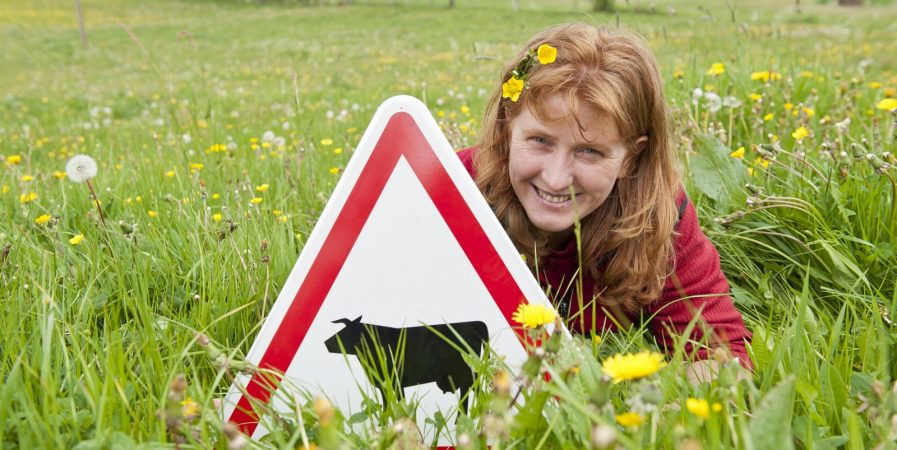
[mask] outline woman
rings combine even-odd
[[[685,351],[696,360],[705,360],[692,365],[692,376],[704,377],[716,367],[710,353],[738,358],[742,365],[750,367],[744,343],[751,338],[728,294],[728,284],[720,268],[718,253],[701,230],[694,209],[684,193],[677,171],[661,77],[654,57],[645,43],[634,35],[581,24],[559,25],[538,33],[502,71],[502,86],[496,89],[488,103],[482,138],[477,146],[458,153],[518,249],[549,292],[560,314],[572,329],[584,334],[627,327],[644,316],[662,347],[672,350],[674,336],[683,334],[690,323],[697,322]]]

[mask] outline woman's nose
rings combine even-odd
[[[544,188],[548,190],[553,194],[566,194],[570,186],[573,182],[572,165],[572,159],[565,152],[555,151],[544,160],[541,176],[545,184]]]

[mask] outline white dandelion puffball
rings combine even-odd
[[[66,164],[66,173],[69,179],[75,182],[87,181],[95,176],[97,172],[97,165],[94,159],[87,155],[80,154],[72,157]]]

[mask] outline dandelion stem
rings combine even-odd
[[[105,218],[99,200],[91,183],[89,179],[85,180],[95,204],[98,210],[102,223],[105,228],[106,225]]]

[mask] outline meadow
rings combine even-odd
[[[250,442],[222,423],[215,406],[236,370],[250,370],[242,360],[376,107],[389,96],[406,93],[425,101],[456,149],[475,144],[487,95],[499,84],[498,69],[533,32],[558,22],[579,21],[632,29],[644,35],[658,56],[674,118],[683,179],[706,233],[719,249],[734,299],[752,333],[753,380],[737,381],[730,366],[715,381],[693,386],[684,379],[684,364],[674,356],[650,376],[613,383],[602,366],[612,355],[657,349],[644,326],[620,334],[578,338],[540,354],[521,393],[494,360],[480,362],[474,407],[458,424],[458,448],[532,448],[850,448],[894,448],[897,437],[897,332],[892,319],[897,312],[897,43],[897,6],[884,1],[853,9],[820,2],[734,1],[714,3],[695,0],[617,2],[618,13],[593,14],[586,1],[459,1],[453,10],[438,1],[358,1],[353,5],[190,0],[84,2],[88,46],[83,47],[71,1],[39,0],[0,3],[0,348],[0,443],[5,448],[417,448],[425,445],[407,418],[414,417],[413,402],[398,402],[348,417],[320,398],[297,399],[297,414],[281,414],[263,442]],[[66,179],[65,162],[78,153],[92,156],[99,166],[91,185]],[[526,399],[525,407],[512,415],[514,398]]]

